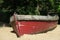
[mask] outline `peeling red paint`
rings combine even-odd
[[[53,28],[53,27],[57,26],[57,21],[16,21],[17,34],[19,34],[19,36],[25,34],[31,34],[35,33],[42,32],[49,29],[49,28]]]

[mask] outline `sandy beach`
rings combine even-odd
[[[0,27],[0,40],[60,40],[60,25],[58,25],[54,30],[46,32],[47,33],[42,33],[30,35],[29,34],[25,34],[20,37],[17,37],[16,34],[11,32],[12,31],[13,31],[12,27]]]

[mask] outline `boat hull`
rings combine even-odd
[[[12,23],[14,31],[15,31],[18,36],[20,36],[24,34],[32,34],[42,32],[55,28],[57,25],[57,21],[31,21],[33,20],[29,21],[31,20],[28,21],[24,20],[26,21],[23,20],[21,21],[17,21]]]
[[[18,36],[20,36],[24,34],[32,34],[42,32],[55,28],[57,26],[58,20],[59,19],[57,15],[53,16],[47,15],[49,16],[44,16],[32,15],[13,15],[10,20],[11,26],[12,24],[13,29]]]

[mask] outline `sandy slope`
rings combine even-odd
[[[18,38],[17,38],[16,34],[10,32],[13,30],[11,27],[1,27],[0,30],[0,40],[60,40],[60,25],[58,25],[54,30],[50,31],[49,31],[46,33],[38,34],[30,35],[26,34]]]

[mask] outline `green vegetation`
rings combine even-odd
[[[18,12],[19,14],[28,15],[42,15],[40,14],[45,15],[51,10],[51,11],[54,10],[53,12],[59,12],[60,10],[60,4],[59,0],[0,0],[0,10],[4,13],[8,12],[6,13],[11,12]]]
[[[46,15],[50,12],[51,14],[52,12],[58,14],[60,18],[60,0],[0,0],[0,21],[3,21],[8,23],[11,15],[13,15],[14,12],[17,12],[18,14],[25,15]],[[7,20],[7,21],[6,22],[6,20]]]

